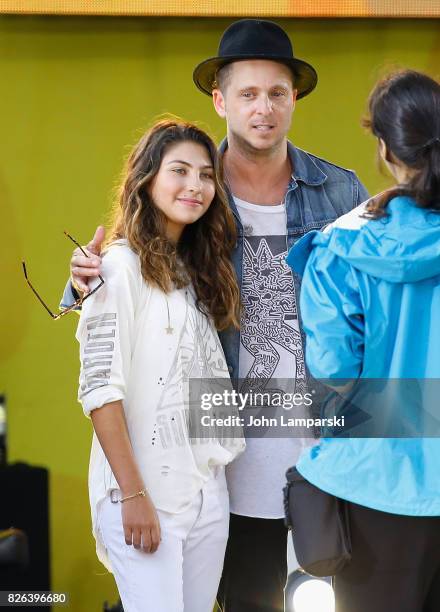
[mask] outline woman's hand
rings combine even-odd
[[[120,488],[122,498],[131,496],[136,492],[144,489],[144,482],[136,461],[128,432],[122,400],[106,403],[100,408],[91,411],[91,417],[96,434]],[[160,525],[156,510],[148,493],[144,496],[140,495],[131,497],[122,503],[121,513],[125,539],[127,545],[132,545],[137,549],[142,549],[149,554],[156,551],[160,542]]]
[[[132,545],[137,549],[141,549],[147,553],[154,553],[159,546],[161,538],[161,532],[159,519],[155,508],[147,492],[146,497],[140,496],[134,497],[122,503],[122,520],[126,545]]]

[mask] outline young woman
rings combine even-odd
[[[216,330],[237,324],[239,293],[229,256],[235,242],[235,227],[221,183],[221,174],[215,145],[206,134],[193,125],[174,121],[161,121],[145,134],[129,157],[102,269],[105,284],[84,302],[77,337],[81,346],[81,369],[79,398],[94,427],[89,479],[93,526],[99,558],[113,571],[125,612],[208,612],[212,610],[221,573],[228,531],[228,498],[223,467],[243,449],[242,439],[192,438],[188,426],[187,384],[190,379],[228,378],[228,371]]]
[[[436,411],[437,434],[421,426],[427,416],[413,400],[426,379],[440,379],[440,83],[413,70],[394,74],[379,83],[372,92],[369,103],[370,117],[366,123],[378,139],[380,154],[396,181],[396,186],[372,199],[338,220],[324,233],[310,234],[295,246],[289,254],[289,263],[303,276],[301,308],[307,339],[306,361],[315,378],[332,379],[332,385],[342,384],[341,379],[395,379],[406,385],[407,393],[391,413],[385,394],[379,394],[377,403],[367,406],[370,416],[381,420],[375,434],[380,436],[380,427],[396,433],[403,424],[404,437],[326,439],[301,458],[296,468],[313,485],[348,502],[353,551],[351,564],[335,577],[336,612],[434,612],[440,609],[440,444]]]

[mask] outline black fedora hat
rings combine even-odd
[[[294,57],[291,41],[285,31],[277,24],[271,21],[251,19],[244,19],[235,22],[228,27],[221,38],[217,57],[210,58],[200,63],[193,72],[193,79],[195,84],[203,93],[211,95],[217,71],[225,65],[236,61],[254,59],[263,59],[275,61],[285,64],[290,67],[295,77],[295,87],[298,91],[297,98],[305,97],[315,88],[317,81],[317,75],[315,70],[311,65],[304,61]]]

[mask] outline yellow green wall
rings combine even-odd
[[[76,319],[73,315],[56,322],[51,321],[25,285],[19,260],[26,259],[31,279],[54,308],[62,291],[72,248],[61,232],[66,229],[83,242],[92,237],[95,225],[103,221],[127,149],[156,114],[168,111],[209,125],[218,140],[225,128],[212,110],[210,99],[197,91],[191,81],[192,68],[198,61],[215,54],[220,34],[231,21],[222,19],[97,18],[1,16],[0,20],[1,130],[0,165],[0,189],[2,241],[0,280],[2,287],[1,315],[0,390],[8,395],[10,459],[49,467],[51,482],[51,540],[53,588],[71,593],[70,609],[80,612],[99,611],[104,598],[116,599],[113,582],[95,558],[90,528],[86,483],[91,428],[75,399],[78,373],[77,347],[74,338]],[[315,65],[320,75],[317,91],[297,104],[291,136],[297,145],[349,168],[354,168],[372,192],[387,184],[374,167],[374,139],[363,134],[359,124],[369,89],[386,66],[408,66],[437,74],[440,58],[440,32],[437,20],[280,20],[292,37],[297,54]]]

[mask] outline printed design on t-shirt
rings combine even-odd
[[[268,380],[278,376],[277,370],[284,351],[288,352],[291,365],[289,363],[289,379],[295,379],[295,389],[300,392],[305,391],[305,368],[301,334],[299,328],[295,289],[291,271],[285,261],[286,253],[286,236],[245,236],[244,244],[242,298],[243,308],[240,337],[242,345],[250,355],[249,367],[244,370],[240,367],[243,382],[242,389],[260,390],[266,387]],[[287,378],[285,374],[279,378]],[[262,379],[259,386],[258,379]],[[287,368],[283,367],[284,374]]]
[[[188,443],[188,429],[189,407],[184,405],[184,398],[188,397],[189,380],[202,379],[203,383],[218,378],[222,379],[229,378],[227,366],[218,337],[213,331],[209,319],[198,311],[195,305],[187,303],[185,319],[179,340],[177,351],[167,377],[164,382],[162,394],[157,407],[156,432],[156,439],[159,438],[162,448],[169,448],[174,445],[182,446]],[[190,443],[207,442],[208,438],[201,440],[192,439]],[[224,390],[224,382],[221,386]]]
[[[109,384],[112,363],[114,354],[117,319],[116,313],[104,313],[100,315],[87,318],[85,322],[86,328],[88,333],[82,356],[82,362],[80,388],[80,394],[82,398],[93,390],[100,388]]]

